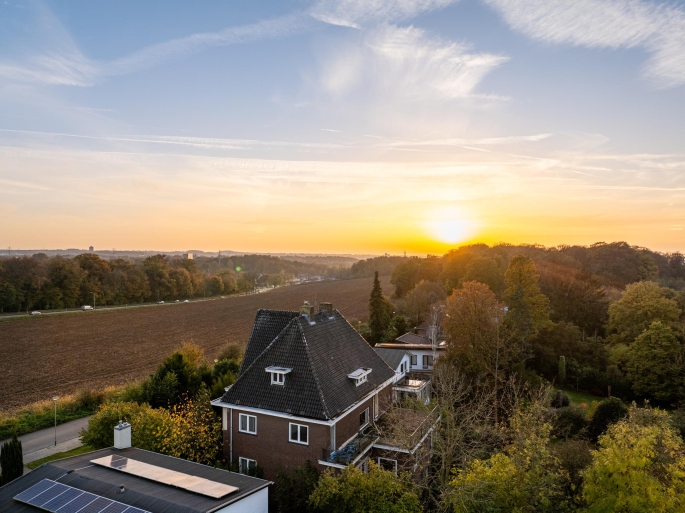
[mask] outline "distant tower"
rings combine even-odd
[[[184,255],[183,253],[183,258],[188,260],[192,260],[193,258],[193,253],[185,253]]]
[[[89,252],[93,252],[94,251],[94,247],[93,246],[89,246]]]

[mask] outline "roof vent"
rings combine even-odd
[[[125,449],[131,447],[131,425],[128,423],[120,420],[118,425],[114,427],[114,448],[119,449]]]

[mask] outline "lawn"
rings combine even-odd
[[[585,392],[572,390],[568,389],[563,389],[566,394],[570,397],[572,404],[579,405],[582,403],[586,403],[588,406],[595,402],[599,402],[603,400],[603,398],[594,396],[590,394]]]
[[[84,445],[80,447],[67,451],[54,454],[27,464],[26,466],[30,469],[33,470],[44,464],[48,462],[65,458],[93,451],[93,449],[89,446]]]

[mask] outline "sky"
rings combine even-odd
[[[282,252],[438,254],[465,243],[589,244],[622,240],[661,251],[685,251],[685,1],[599,0],[383,0],[176,1],[58,2],[0,0],[0,246],[25,249],[70,248]]]

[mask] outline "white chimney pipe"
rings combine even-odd
[[[125,449],[131,447],[131,425],[128,423],[120,420],[118,425],[114,427],[114,448],[119,449]]]

